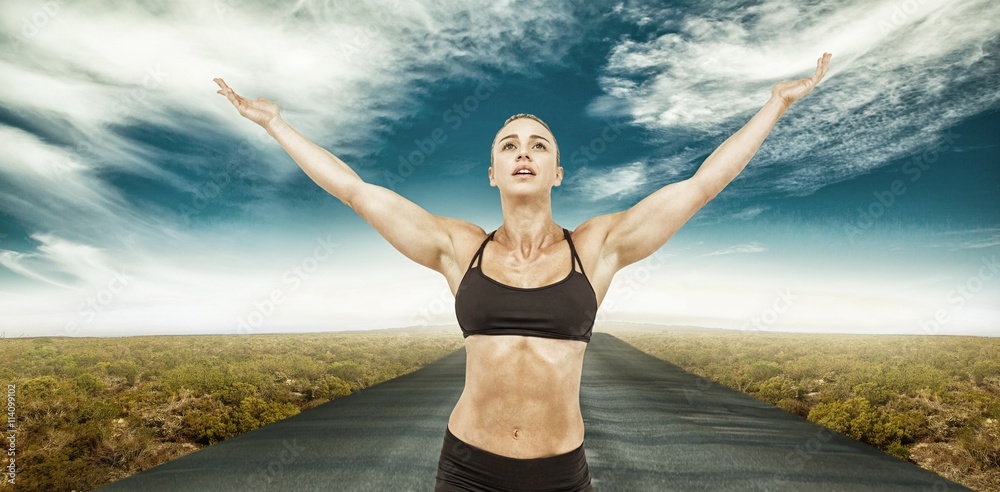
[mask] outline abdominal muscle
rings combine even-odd
[[[524,459],[548,457],[566,453],[577,448],[584,442],[584,428],[579,403],[579,392],[584,352],[587,344],[582,341],[554,339],[516,335],[472,335],[465,338],[467,360],[465,388],[450,417],[448,427],[455,436],[473,446],[503,456]]]

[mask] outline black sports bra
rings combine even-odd
[[[595,291],[586,276],[568,231],[563,227],[564,235],[569,244],[571,255],[571,270],[567,277],[550,285],[533,288],[524,288],[505,285],[483,274],[479,266],[473,267],[477,258],[481,259],[486,243],[492,239],[496,231],[491,232],[474,256],[460,284],[455,297],[456,315],[464,337],[472,335],[519,335],[584,341],[589,343],[598,306]],[[575,270],[578,263],[580,267],[580,273]]]

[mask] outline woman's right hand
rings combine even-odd
[[[261,97],[255,100],[245,98],[237,94],[220,77],[213,79],[221,88],[216,93],[226,96],[229,101],[234,105],[241,115],[268,130],[270,124],[278,120],[280,113],[278,106],[273,102]]]

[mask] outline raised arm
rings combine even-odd
[[[443,273],[446,255],[454,255],[452,233],[470,226],[468,222],[431,214],[424,209],[387,188],[364,182],[356,172],[336,156],[308,140],[282,119],[277,104],[261,97],[256,100],[241,97],[220,78],[215,78],[220,88],[217,92],[225,96],[243,116],[260,125],[274,138],[313,181],[354,210],[394,247],[408,258],[424,266]]]
[[[722,191],[746,166],[779,119],[792,103],[811,91],[821,80],[828,70],[831,53],[825,53],[817,61],[816,71],[812,76],[798,80],[778,82],[772,86],[771,97],[759,111],[739,130],[727,139],[710,154],[691,178],[666,185],[649,195],[627,210],[594,218],[593,224],[587,225],[605,233],[601,256],[615,266],[615,271],[649,256],[661,247],[699,210]]]

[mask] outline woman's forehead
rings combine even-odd
[[[543,125],[535,120],[530,118],[524,117],[512,121],[502,128],[497,134],[494,141],[501,139],[513,134],[525,137],[533,134],[542,136],[551,139],[553,136],[549,130]]]

